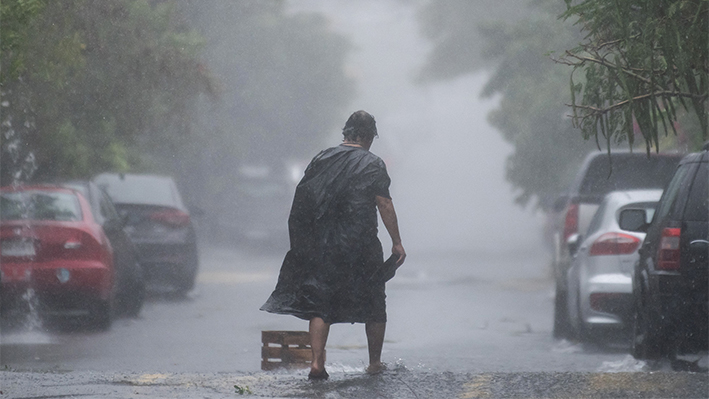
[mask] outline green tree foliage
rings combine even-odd
[[[323,139],[347,117],[345,108],[354,94],[353,80],[344,71],[345,58],[352,47],[348,40],[332,31],[323,17],[312,14],[289,14],[284,0],[61,0],[3,0],[0,4],[2,14],[0,88],[2,96],[0,177],[4,184],[17,180],[86,177],[102,171],[150,171],[175,175],[190,200],[207,198],[206,210],[211,210],[209,200],[225,207],[224,189],[235,186],[238,167],[245,163],[279,165],[286,159],[305,160],[323,145]]]
[[[179,19],[172,3],[141,0],[75,0],[58,2],[47,2],[43,7],[33,6],[31,12],[3,14],[3,22],[19,27],[1,32],[13,39],[14,45],[2,48],[2,73],[3,137],[2,178],[4,184],[14,180],[78,177],[85,177],[102,170],[126,170],[139,164],[139,154],[149,149],[140,146],[140,139],[170,125],[174,135],[188,134],[190,109],[201,92],[210,92],[210,81],[197,59],[198,51],[202,43],[198,35]],[[29,2],[18,0],[5,0],[2,11],[21,9]]]
[[[575,20],[586,35],[579,46],[567,51],[559,61],[573,66],[573,71],[582,71],[583,79],[571,80],[572,103],[575,125],[580,127],[585,137],[603,138],[606,142],[627,140],[632,147],[634,140],[636,123],[645,141],[648,153],[653,147],[658,151],[660,147],[660,131],[667,135],[671,132],[677,133],[675,129],[680,107],[694,115],[698,121],[698,130],[689,133],[704,140],[708,139],[707,100],[709,85],[709,0],[587,0],[579,1],[565,0],[568,7],[562,18]]]
[[[13,60],[12,64],[3,62],[0,76],[3,80],[0,83],[9,77],[17,77],[20,71],[24,69],[23,45],[25,44],[26,32],[25,28],[28,24],[45,6],[47,0],[27,0],[23,1],[8,1],[0,2],[0,51],[4,59],[7,57]]]
[[[334,125],[342,122],[344,108],[350,101],[354,93],[354,83],[344,72],[345,59],[351,49],[350,42],[330,29],[325,18],[317,14],[287,14],[284,1],[216,1],[207,3],[197,0],[187,0],[186,4],[191,21],[207,39],[204,55],[218,81],[222,100],[217,107],[212,107],[205,116],[213,127],[222,131],[242,150],[234,152],[239,158],[263,159],[263,157],[310,156],[313,149],[320,147],[322,139]]]
[[[535,197],[540,201],[539,205],[544,206],[568,185],[584,155],[593,148],[590,144],[582,140],[569,121],[567,107],[563,104],[568,97],[568,69],[551,61],[548,55],[551,51],[567,48],[580,40],[578,30],[556,18],[562,10],[556,2],[542,0],[529,3],[496,3],[484,4],[462,0],[433,0],[424,11],[433,8],[446,13],[451,20],[475,20],[480,22],[476,24],[441,23],[437,28],[441,37],[466,37],[473,41],[467,46],[479,48],[472,58],[480,58],[485,61],[479,62],[445,56],[436,44],[425,69],[448,63],[458,64],[440,69],[440,78],[450,78],[475,71],[481,65],[492,65],[489,79],[483,91],[483,96],[499,99],[499,104],[488,116],[490,122],[515,149],[506,162],[506,178],[517,191],[516,202],[525,206]],[[525,17],[508,16],[504,21],[486,18],[490,9],[512,7]],[[466,42],[459,42],[460,51],[466,51]]]
[[[217,1],[185,0],[182,4],[190,22],[207,39],[203,54],[217,83],[220,100],[216,104],[203,103],[199,115],[198,127],[194,133],[198,138],[184,153],[192,153],[173,166],[173,170],[181,170],[196,197],[210,191],[213,196],[205,201],[214,201],[214,205],[204,204],[207,209],[228,206],[229,195],[239,183],[239,168],[245,165],[255,165],[271,169],[269,179],[283,180],[287,178],[283,169],[286,161],[309,160],[324,144],[324,139],[342,124],[351,110],[346,109],[354,94],[354,83],[344,70],[345,60],[351,49],[350,41],[336,33],[328,26],[328,21],[319,14],[289,14],[284,1]]]

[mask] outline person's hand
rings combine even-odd
[[[406,253],[402,245],[401,244],[397,244],[392,247],[392,254],[398,255],[399,257],[396,263],[397,268],[403,264],[406,257]]]

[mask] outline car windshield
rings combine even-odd
[[[579,195],[604,195],[612,191],[652,188],[664,188],[665,184],[672,178],[678,162],[677,158],[653,156],[649,158],[642,153],[638,156],[622,156],[613,158],[612,170],[608,157],[603,156],[595,158],[580,186]]]
[[[19,192],[3,193],[0,197],[0,220],[6,221],[26,219],[33,220],[72,221],[78,221],[82,220],[82,213],[78,199],[75,194],[59,192],[37,191],[21,191]]]
[[[142,204],[172,206],[181,208],[182,204],[176,193],[171,180],[168,178],[153,176],[127,176],[122,179],[118,177],[106,176],[97,178],[96,183],[106,191],[115,204]]]

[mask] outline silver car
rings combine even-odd
[[[580,242],[579,248],[569,248],[575,255],[567,275],[567,279],[569,290],[567,299],[569,319],[578,338],[582,341],[592,340],[595,334],[610,329],[620,329],[628,327],[632,308],[632,275],[634,266],[639,258],[638,252],[646,233],[622,230],[618,223],[620,212],[628,208],[644,208],[649,222],[652,217],[663,190],[653,189],[649,190],[615,191],[607,194],[592,219],[585,237],[579,237],[571,242]]]

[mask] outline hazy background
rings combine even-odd
[[[485,71],[441,83],[416,84],[415,80],[431,47],[421,35],[416,18],[417,2],[364,0],[355,2],[325,0],[289,1],[290,12],[322,12],[328,20],[330,28],[348,37],[354,45],[347,62],[347,70],[356,79],[357,95],[351,110],[364,109],[373,114],[377,120],[380,136],[371,149],[386,161],[392,181],[391,191],[399,216],[404,244],[409,252],[437,250],[535,250],[541,247],[540,220],[529,210],[524,210],[513,204],[513,188],[504,180],[504,163],[513,148],[487,123],[486,114],[497,104],[495,99],[482,100],[479,94],[488,77]],[[331,145],[337,144],[341,138],[338,131],[332,133]]]

